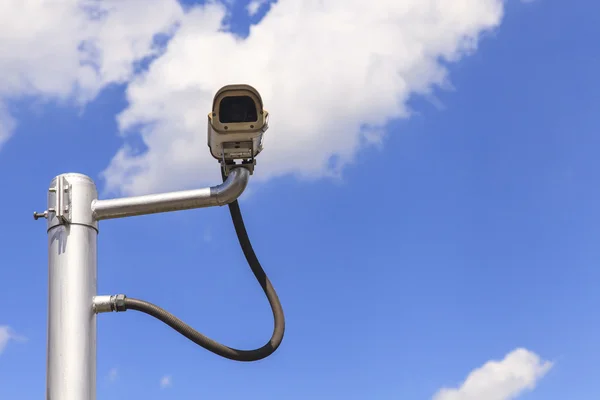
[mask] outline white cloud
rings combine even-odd
[[[167,376],[163,376],[160,381],[160,387],[164,389],[172,386],[172,377],[168,375]]]
[[[268,3],[268,0],[252,0],[247,6],[247,11],[250,17],[251,16],[255,16],[258,12],[262,6]]]
[[[0,101],[0,150],[3,145],[9,138],[12,134],[14,130],[16,123],[14,119],[10,115],[4,108]]]
[[[254,182],[289,173],[306,179],[338,175],[344,165],[350,163],[361,148],[380,141],[380,133],[391,119],[410,116],[407,101],[413,93],[429,94],[433,87],[449,85],[445,63],[457,61],[476,49],[481,35],[497,27],[503,16],[504,0],[457,0],[453,1],[413,0],[372,0],[367,7],[359,0],[278,0],[259,24],[252,27],[247,38],[240,38],[222,29],[227,7],[217,4],[194,8],[182,18],[180,27],[163,55],[151,65],[148,73],[135,77],[126,92],[130,105],[119,117],[120,128],[126,133],[140,133],[148,151],[143,153],[126,142],[114,157],[105,171],[107,189],[135,194],[215,183],[219,178],[218,165],[209,154],[206,142],[206,121],[214,93],[222,85],[239,82],[250,83],[260,91],[271,114],[270,128],[265,137],[265,150],[259,157]]]
[[[22,342],[26,340],[26,338],[15,333],[11,327],[4,325],[0,325],[0,354],[2,354],[5,349],[10,341],[20,341]]]
[[[9,327],[7,326],[0,326],[0,354],[3,352],[8,343],[11,338],[11,332]]]
[[[170,32],[183,12],[177,0],[133,0],[119,1],[71,0],[58,1],[52,0],[3,0],[0,4],[0,75],[0,142],[7,139],[14,128],[14,122],[3,109],[1,102],[29,96],[60,101],[74,100],[80,105],[94,98],[100,90],[108,84],[125,82],[130,79],[134,71],[134,63],[157,52],[152,39],[159,32]]]
[[[472,371],[460,387],[453,389],[442,389],[434,396],[432,400],[510,400],[515,399],[526,391],[534,389],[538,381],[549,371],[553,364],[548,361],[544,361],[536,354],[525,349],[516,349],[500,361],[491,361],[479,368]]]
[[[108,375],[109,380],[112,382],[116,381],[118,377],[118,370],[115,366],[114,368],[110,369]]]
[[[445,63],[457,61],[477,48],[481,34],[497,28],[503,16],[504,0],[370,0],[368,8],[360,0],[280,0],[272,5],[266,15],[245,39],[225,31],[226,5],[213,1],[185,12],[177,0],[124,0],[120,1],[72,0],[7,0],[0,2],[0,143],[7,140],[15,124],[1,103],[26,96],[85,104],[109,84],[131,82],[127,88],[128,108],[118,117],[123,136],[140,133],[149,151],[142,153],[126,140],[104,172],[108,189],[133,194],[213,183],[219,179],[218,166],[208,153],[206,142],[206,117],[215,91],[224,84],[246,81],[259,89],[271,114],[271,128],[265,135],[265,150],[260,156],[254,182],[289,173],[305,178],[336,177],[364,146],[380,145],[389,120],[411,116],[406,103],[412,94],[429,94],[434,87],[449,85]],[[152,55],[159,57],[145,74],[135,75],[134,63]],[[174,35],[163,55],[153,42],[156,33]]]

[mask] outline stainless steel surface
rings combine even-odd
[[[64,175],[62,175],[55,178],[55,187],[49,191],[55,193],[55,201],[54,214],[60,223],[65,223],[70,221],[70,214],[69,210],[70,200],[70,192],[69,194],[70,187]]]
[[[98,296],[94,297],[93,302],[93,308],[94,312],[98,314],[100,313],[125,311],[125,300],[126,296],[123,294],[119,294],[117,295],[106,295]]]
[[[72,209],[71,222],[66,224],[54,215],[48,223],[49,291],[47,345],[47,365],[46,400],[96,400],[96,316],[93,310],[92,302],[97,290],[97,223],[91,219],[90,201],[98,196],[94,185],[90,178],[77,174],[69,174],[64,176],[71,187],[71,200],[76,207]],[[56,191],[49,193],[48,200],[49,208],[57,204]],[[56,188],[56,178],[52,186]]]
[[[213,187],[200,189],[125,198],[92,201],[91,206],[93,216],[96,221],[108,219],[119,218],[173,211],[225,205],[235,201],[243,192],[247,185],[250,173],[245,167],[239,167],[232,170],[224,183]]]
[[[88,177],[84,175],[76,173],[68,173],[55,178],[51,181],[48,197],[48,220],[47,224],[48,230],[58,225],[69,223],[87,225],[91,226],[97,230],[98,226],[97,222],[93,219],[90,207],[90,203],[97,198],[97,191],[94,182]],[[56,208],[63,208],[62,216],[59,217]],[[56,198],[62,197],[61,201]]]
[[[113,296],[109,295],[104,295],[100,296],[95,296],[93,299],[93,311],[98,314],[100,313],[111,312],[113,311]]]

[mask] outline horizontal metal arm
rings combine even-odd
[[[235,201],[244,191],[248,183],[250,171],[243,167],[239,167],[231,170],[226,180],[222,184],[209,188],[149,195],[105,200],[94,200],[91,205],[93,217],[96,221],[110,219],[182,210],[225,205]]]

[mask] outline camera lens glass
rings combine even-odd
[[[219,119],[221,123],[235,123],[256,122],[258,118],[256,106],[252,98],[248,96],[230,96],[222,99],[219,106]]]

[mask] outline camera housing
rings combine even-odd
[[[254,164],[254,159],[262,150],[263,133],[268,129],[268,113],[263,107],[262,99],[258,91],[252,86],[245,84],[226,85],[218,90],[214,97],[212,111],[208,115],[208,146],[213,157],[225,164],[234,164],[236,160],[242,160],[243,164]]]

